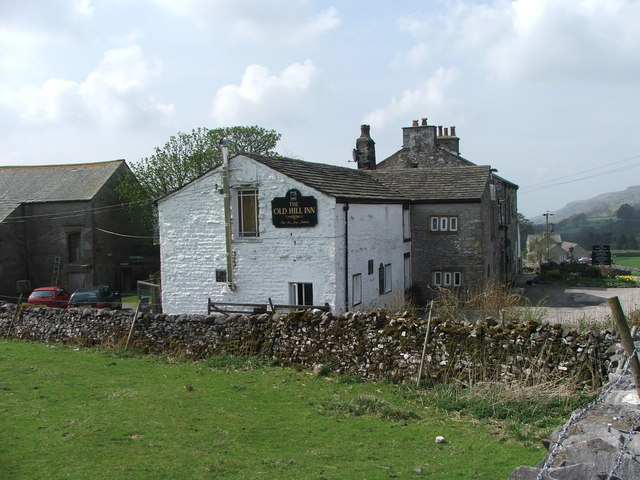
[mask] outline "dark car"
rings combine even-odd
[[[121,295],[110,287],[106,285],[99,285],[101,286],[80,289],[73,293],[67,305],[70,307],[106,308],[117,309],[122,309],[122,304]]]
[[[67,308],[67,306],[70,296],[68,292],[64,288],[57,286],[52,286],[48,287],[40,287],[35,289],[28,298],[27,302],[31,304],[42,305],[49,307]]]

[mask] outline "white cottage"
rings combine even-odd
[[[262,303],[305,305],[329,305],[333,313],[402,305],[411,283],[409,199],[364,171],[285,158],[246,154],[229,159],[228,189],[225,189],[224,166],[217,167],[189,184],[158,201],[161,248],[162,299],[164,312],[171,314],[207,313],[207,299],[217,302]],[[225,198],[229,206],[227,213],[229,221],[225,223]]]

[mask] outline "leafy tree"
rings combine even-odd
[[[636,217],[636,212],[634,208],[630,205],[625,203],[621,205],[618,209],[616,213],[616,217],[619,219],[631,219]]]
[[[170,137],[163,147],[156,147],[154,154],[130,165],[132,173],[124,176],[116,189],[125,200],[130,203],[129,211],[132,217],[144,224],[148,225],[154,221],[152,202],[165,196],[197,178],[206,172],[222,163],[222,153],[219,145],[222,138],[226,137],[229,142],[229,156],[241,153],[256,153],[272,156],[277,155],[274,149],[282,136],[275,131],[256,126],[249,127],[235,126],[214,129],[200,128],[192,130],[191,133],[179,133]]]
[[[533,223],[522,214],[518,212],[517,217],[521,238],[526,239],[527,235],[528,235],[534,232],[534,227]]]

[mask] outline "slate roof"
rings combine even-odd
[[[270,157],[253,154],[243,154],[268,167],[321,192],[334,197],[339,201],[346,201],[401,202],[407,200],[406,196],[396,189],[381,182],[367,171],[325,164],[309,162],[282,157]]]
[[[360,201],[401,202],[405,201],[426,202],[479,202],[482,196],[491,173],[490,166],[442,167],[372,170],[360,170],[337,166],[303,161],[281,157],[269,157],[253,154],[244,155],[319,191],[343,201]]]
[[[8,166],[0,167],[0,221],[2,221],[22,203],[66,201],[81,201],[91,200],[105,183],[125,161],[123,159],[105,162],[61,165],[27,166]]]
[[[458,154],[453,153],[442,147],[428,144],[408,148],[404,147],[377,164],[377,169],[398,168],[413,168],[411,164],[417,164],[419,168],[444,167],[459,167],[476,166],[476,164],[464,158]]]
[[[367,173],[386,186],[400,192],[409,199],[416,202],[479,202],[484,193],[491,174],[490,166],[468,166],[466,167],[439,167],[374,170]]]

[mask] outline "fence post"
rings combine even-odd
[[[427,329],[424,342],[423,347],[420,365],[417,379],[416,384],[418,387],[422,376],[422,372],[425,359],[426,355],[426,350],[428,342],[432,313],[433,305],[433,301],[430,302],[429,313],[428,318]]]
[[[140,309],[142,301],[140,298],[133,317],[128,336],[126,342],[125,347],[125,351],[128,350],[129,345],[133,332],[134,328]]]
[[[630,358],[629,362],[630,366],[630,369],[634,379],[637,392],[640,398],[640,364],[637,356],[635,352],[635,346],[623,311],[618,296],[609,299],[608,302],[612,311],[622,342],[625,352]]]

